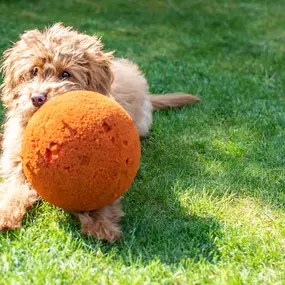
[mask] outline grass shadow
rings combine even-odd
[[[122,223],[122,230],[123,234],[122,238],[119,242],[113,243],[104,242],[95,240],[91,237],[85,237],[80,233],[78,221],[71,215],[67,215],[63,220],[59,221],[59,226],[72,236],[76,242],[73,247],[77,248],[77,244],[82,244],[82,248],[87,252],[97,252],[99,248],[105,254],[112,252],[116,253],[114,258],[122,261],[126,266],[130,266],[135,263],[145,265],[155,260],[165,264],[172,265],[182,264],[188,261],[195,262],[199,262],[203,261],[214,263],[218,262],[220,254],[218,249],[215,244],[215,240],[222,235],[222,229],[219,221],[213,218],[201,217],[188,215],[177,216],[176,218],[165,215],[158,215],[158,212],[152,219],[139,224],[142,217],[129,213]]]
[[[222,236],[222,227],[219,221],[213,217],[205,216],[198,216],[189,212],[188,208],[184,206],[180,199],[179,194],[175,189],[175,180],[164,179],[164,177],[159,177],[149,180],[147,173],[151,171],[152,165],[143,162],[135,182],[132,187],[123,199],[123,207],[126,214],[122,221],[122,229],[123,235],[121,241],[113,244],[96,241],[89,237],[84,237],[80,234],[78,221],[72,216],[67,215],[64,220],[59,221],[59,225],[67,232],[73,236],[88,252],[95,251],[100,247],[103,253],[116,252],[116,259],[122,260],[126,265],[130,265],[134,262],[143,264],[147,264],[151,261],[156,260],[170,265],[179,264],[187,261],[198,262],[202,260],[214,263],[219,260],[219,251],[215,244],[216,238]],[[153,136],[143,140],[142,145],[145,152],[154,143]]]

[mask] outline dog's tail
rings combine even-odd
[[[171,93],[173,94],[154,95],[150,95],[150,100],[152,105],[154,109],[165,109],[181,107],[185,105],[196,103],[200,102],[200,99],[192,95],[181,93]]]

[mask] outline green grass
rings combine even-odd
[[[166,0],[127,1],[97,0],[48,0],[44,1],[2,0],[0,4],[0,48],[2,53],[25,29],[41,28],[58,20],[90,34],[95,33],[102,36],[107,50],[117,50],[117,56],[129,58],[139,64],[149,81],[151,92],[160,93],[175,91],[191,92],[201,97],[203,103],[178,110],[155,112],[151,136],[142,143],[143,152],[141,166],[136,180],[123,202],[126,215],[122,221],[123,239],[115,244],[99,242],[83,237],[79,231],[77,221],[68,213],[42,202],[33,207],[26,217],[22,229],[0,234],[0,284],[207,284],[285,284],[285,102],[284,98],[285,78],[285,21],[283,0],[212,1]]]

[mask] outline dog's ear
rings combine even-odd
[[[39,36],[42,34],[37,30],[31,30],[25,32],[20,38],[18,42],[14,43],[12,47],[6,50],[3,54],[0,69],[2,73],[3,78],[3,82],[0,88],[1,94],[1,98],[5,106],[5,107],[9,108],[14,99],[17,95],[17,87],[21,83],[29,65],[28,61],[26,60],[27,56],[27,51],[33,56],[33,51],[30,47],[34,42],[35,40],[39,41]],[[25,58],[23,56],[25,50]]]
[[[110,94],[111,90],[111,85],[113,81],[113,73],[111,69],[111,65],[110,54],[108,53],[99,52],[95,54],[88,54],[89,62],[88,81],[88,85],[91,89],[100,93],[104,95],[106,95]]]
[[[2,58],[1,70],[3,78],[3,82],[0,89],[1,93],[1,98],[3,102],[5,107],[9,108],[13,100],[16,95],[12,92],[17,85],[19,83],[14,75],[16,70],[16,60],[14,59],[15,55],[16,57],[15,46],[5,51]]]
[[[96,91],[104,95],[110,94],[111,89],[111,85],[113,81],[113,74],[111,66],[111,63],[113,52],[109,52],[107,53],[102,50],[103,46],[101,42],[97,37],[93,36],[85,36],[86,43],[85,56],[88,63],[88,72],[87,77],[88,83],[87,83],[90,90]]]

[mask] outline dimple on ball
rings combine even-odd
[[[136,175],[140,160],[140,143],[139,136],[132,120],[120,105],[112,100],[95,92],[85,91],[72,91],[56,97],[43,105],[32,117],[27,125],[23,139],[21,157],[24,172],[27,178],[39,195],[52,204],[69,211],[86,211],[98,209],[110,204],[121,196],[131,185]]]

